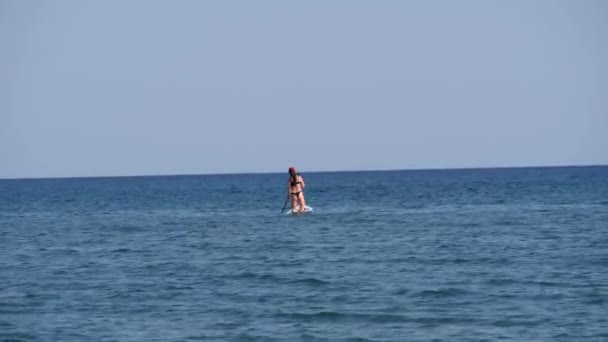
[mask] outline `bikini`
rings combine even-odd
[[[297,185],[297,184],[301,184],[301,182],[299,181],[294,181],[292,180],[290,184],[292,188],[293,187]],[[298,197],[301,193],[301,191],[297,191],[299,192],[290,192],[290,194],[295,196]]]

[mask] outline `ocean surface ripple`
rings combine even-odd
[[[498,341],[608,341],[608,167],[569,167],[460,170],[305,173],[307,202],[316,209],[312,214],[293,216],[280,214],[285,196],[285,175],[271,174],[10,180],[0,181],[0,341]]]

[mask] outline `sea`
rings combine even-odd
[[[0,180],[0,341],[608,341],[608,166],[339,172],[303,172],[306,202],[315,212],[302,215],[285,215],[287,173]]]

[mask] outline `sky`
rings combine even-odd
[[[241,1],[155,0],[0,0],[0,178],[275,172],[284,172],[292,165],[302,172],[323,171],[608,164],[608,0],[381,0]]]

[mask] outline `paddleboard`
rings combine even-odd
[[[286,214],[290,214],[297,215],[301,214],[312,213],[313,212],[313,208],[309,206],[305,206],[305,208],[304,212],[297,211],[293,213],[291,209],[286,212]],[[298,209],[299,211],[299,206]]]

